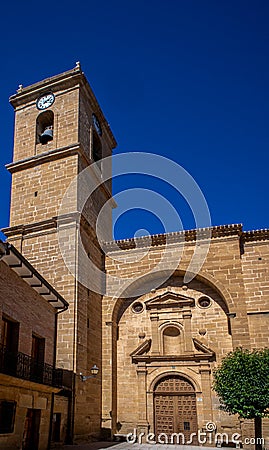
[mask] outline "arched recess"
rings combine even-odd
[[[162,325],[160,329],[161,354],[166,355],[181,355],[184,351],[184,344],[183,327],[178,323],[170,321]]]
[[[161,287],[164,281],[166,281],[175,277],[182,277],[185,275],[185,271],[181,270],[176,270],[171,278],[169,271],[161,271],[142,276],[136,280],[123,290],[115,301],[112,313],[112,321],[118,323],[121,316],[126,309],[135,299],[140,298],[151,291],[152,285],[156,288]],[[223,302],[223,308],[226,314],[234,310],[235,304],[232,296],[223,284],[207,271],[205,270],[199,272],[193,280],[193,281],[197,280],[211,287],[219,295]],[[160,279],[160,283],[158,283],[158,279]],[[167,273],[167,279],[165,277]]]
[[[105,320],[112,325],[112,329],[116,330],[122,316],[128,307],[136,300],[142,301],[157,294],[151,293],[151,289],[164,286],[164,281],[167,285],[174,277],[184,277],[186,271],[182,270],[176,270],[171,278],[171,271],[163,271],[153,273],[139,277],[135,282],[131,283],[124,289],[119,290],[117,296],[116,295],[110,300],[109,304],[110,311],[106,310]],[[210,274],[205,271],[202,271],[194,278],[193,283],[195,280],[202,283],[206,286],[210,286],[224,303],[226,313],[233,311],[234,303],[232,296],[224,286]],[[113,350],[112,364],[107,366],[107,370],[112,380],[113,389],[116,393],[117,379],[117,341],[114,337],[116,336],[115,330],[111,335],[111,339]],[[117,405],[111,403],[111,409],[113,409],[113,414],[116,415]],[[153,400],[147,405],[152,412],[151,415],[153,418]],[[196,393],[202,389],[198,386],[198,382],[195,382]],[[154,391],[148,392],[148,396],[154,396]],[[161,369],[162,372],[159,376],[164,377],[163,369]],[[188,379],[192,382],[191,378]],[[199,408],[200,403],[197,407]]]

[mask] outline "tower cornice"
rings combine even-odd
[[[95,112],[98,116],[104,130],[106,130],[111,142],[113,149],[117,146],[116,140],[105,117],[93,91],[83,71],[82,71],[79,62],[77,65],[72,69],[25,87],[20,86],[16,94],[10,96],[9,101],[15,110],[20,107],[31,102],[34,102],[39,96],[48,91],[56,93],[58,90],[69,89],[76,87],[83,89],[89,98]]]

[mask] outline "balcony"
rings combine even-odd
[[[63,384],[63,369],[54,369],[51,365],[43,363],[43,364],[38,363],[35,359],[28,355],[20,352],[11,352],[4,346],[0,345],[0,373],[12,376],[18,378],[58,388],[62,388]]]

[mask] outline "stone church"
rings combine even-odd
[[[110,216],[113,205],[111,180],[102,182],[111,172],[110,157],[117,144],[108,123],[78,62],[75,68],[27,87],[20,86],[16,94],[11,96],[10,102],[15,111],[15,128],[13,161],[6,165],[12,176],[12,189],[9,227],[3,230],[8,240],[38,270],[69,304],[69,309],[58,317],[57,366],[73,374],[71,396],[55,394],[54,411],[61,416],[60,440],[68,442],[101,437],[125,436],[131,433],[153,433],[156,437],[162,434],[183,433],[187,441],[193,433],[197,443],[198,430],[208,432],[211,437],[217,433],[226,433],[231,441],[232,433],[239,433],[241,443],[245,437],[252,436],[252,424],[221,412],[216,395],[212,389],[212,371],[228,352],[240,346],[250,349],[268,347],[269,281],[268,263],[269,255],[269,230],[243,231],[241,224],[212,227],[209,251],[202,267],[191,281],[186,282],[185,274],[197,245],[203,245],[203,234],[198,230],[151,236],[150,245],[142,238],[111,241],[109,224],[105,243],[100,243],[96,231],[97,219],[104,206],[108,203],[107,224],[111,222]],[[135,282],[118,295],[109,295],[114,289],[105,291],[92,288],[99,281],[92,277],[87,286],[80,281],[82,251],[79,244],[80,239],[91,263],[111,279],[133,278]],[[84,206],[83,212],[78,214],[77,201],[73,201],[71,210],[59,215],[62,199],[71,182],[85,169],[97,182],[98,187]],[[75,250],[76,258],[75,264],[76,276],[69,269],[59,245],[59,229],[65,238],[65,248]],[[83,382],[79,373],[89,375],[94,363],[100,368],[98,376]],[[181,252],[181,257],[173,272],[169,272],[171,260]],[[264,419],[264,435],[269,437],[269,427]],[[162,269],[153,271],[162,259]]]

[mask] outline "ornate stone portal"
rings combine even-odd
[[[156,436],[161,433],[184,433],[187,441],[192,433],[197,433],[196,393],[189,374],[186,379],[182,375],[191,366],[200,376],[198,392],[202,390],[207,393],[205,403],[211,400],[210,378],[211,362],[215,360],[215,352],[209,348],[203,343],[192,335],[192,310],[195,306],[195,299],[173,290],[169,288],[144,301],[145,314],[151,325],[151,338],[143,340],[130,355],[132,363],[136,365],[139,417],[137,427],[139,432],[153,430]],[[163,374],[157,378],[150,387],[148,373],[154,374],[156,369]],[[152,411],[153,407],[153,421],[149,421],[148,411]],[[211,405],[207,410],[209,415],[208,420],[212,417]],[[187,389],[192,397],[185,398]],[[174,375],[166,375],[172,368]],[[138,306],[134,309],[131,304],[132,311],[136,312]]]

